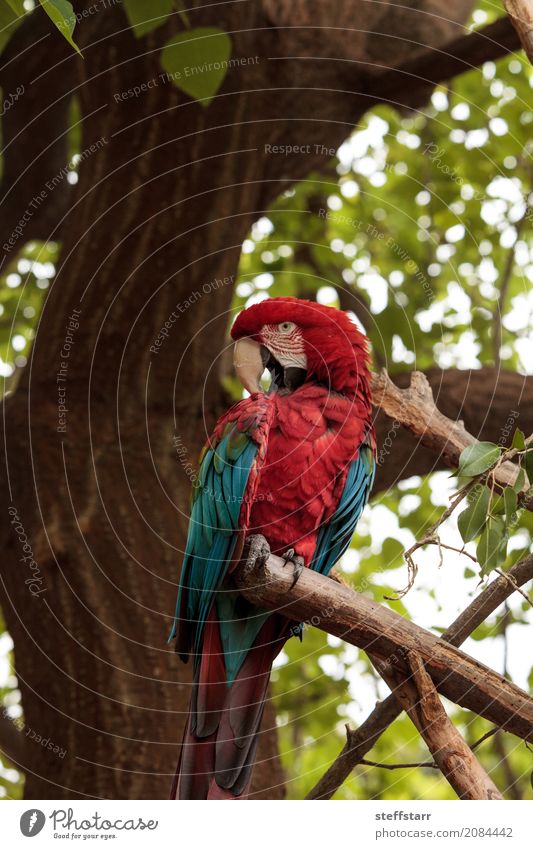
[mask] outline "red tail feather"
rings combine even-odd
[[[287,639],[290,625],[283,617],[272,615],[264,624],[231,686],[226,683],[226,675],[218,622],[212,612],[205,626],[202,654],[196,675],[188,720],[182,744],[180,757],[171,793],[171,798],[186,799],[245,799],[248,793],[272,663]]]

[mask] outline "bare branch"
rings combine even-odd
[[[476,442],[475,437],[468,433],[461,421],[455,421],[442,414],[435,404],[431,387],[425,375],[417,371],[412,372],[410,386],[403,390],[394,384],[385,370],[381,370],[373,379],[372,386],[374,403],[390,417],[409,430],[422,444],[441,455],[447,465],[454,468],[458,466],[460,455],[463,449]],[[496,484],[502,487],[514,485],[519,469],[509,462],[504,460],[492,474]],[[521,494],[522,500],[521,506],[533,511],[533,498],[524,498],[525,488]],[[510,452],[506,456],[511,457],[514,455]]]
[[[438,765],[434,762],[430,761],[422,762],[413,762],[390,764],[382,762],[376,762],[366,759],[362,759],[360,763],[362,765],[391,770],[417,768],[426,768],[439,769]]]
[[[533,555],[529,555],[517,563],[506,575],[501,575],[485,588],[481,594],[457,617],[449,628],[442,634],[442,638],[453,645],[460,646],[474,630],[486,620],[515,590],[533,579]]]
[[[505,573],[500,568],[494,569],[498,574],[512,585],[514,590],[521,594],[522,596],[529,605],[533,607],[533,602],[529,595],[523,590],[518,586],[509,573]]]
[[[347,729],[347,742],[334,762],[307,796],[308,799],[330,799],[348,777],[353,769],[358,765],[391,723],[401,714],[402,708],[394,696],[390,694],[383,702],[379,702],[363,724],[356,730]],[[506,578],[499,576],[475,598],[442,635],[442,639],[457,647],[508,598],[514,590],[513,584],[506,579],[510,577],[519,587],[533,579],[533,554],[522,560],[511,569]],[[473,749],[499,729],[494,728],[473,745]]]
[[[404,658],[405,651],[415,651],[420,655],[438,690],[442,695],[526,740],[533,741],[533,698],[499,674],[473,659],[453,646],[386,607],[347,587],[308,569],[304,570],[296,584],[292,587],[292,576],[281,558],[271,555],[263,568],[252,563],[239,564],[235,571],[236,585],[242,594],[259,607],[273,609],[292,620],[308,622],[370,653],[388,667],[409,670]]]
[[[369,766],[390,770],[420,768],[440,769],[438,764],[433,761],[412,762],[394,763],[378,762],[363,758],[359,761],[360,765]],[[473,744],[469,747],[473,751],[479,747],[485,740],[490,738],[495,735],[501,735],[501,731],[498,727],[494,727]],[[354,733],[347,724],[346,726],[347,738]]]
[[[483,367],[476,370],[444,369],[432,368],[424,372],[433,392],[436,404],[444,416],[454,421],[462,419],[466,430],[476,438],[507,446],[517,425],[533,421],[533,377],[491,367]],[[417,435],[401,425],[392,408],[390,418],[385,409],[378,406],[376,421],[377,440],[379,449],[380,467],[374,487],[374,493],[386,490],[400,480],[415,475],[423,475],[451,466],[451,460],[441,455],[437,444],[425,446]],[[400,389],[408,389],[413,373],[405,371],[394,375],[392,381]]]

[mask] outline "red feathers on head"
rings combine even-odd
[[[242,311],[238,316],[231,330],[232,337],[236,340],[246,336],[259,338],[262,326],[292,321],[302,329],[310,375],[319,380],[330,384],[333,389],[340,392],[353,390],[369,379],[368,366],[369,360],[367,340],[347,314],[337,309],[306,300],[290,297],[278,297],[264,300]]]
[[[348,336],[357,335],[361,340],[365,338],[359,331],[347,314],[335,308],[322,305],[312,301],[291,297],[277,297],[264,300],[242,311],[238,316],[231,330],[231,334],[234,339],[238,339],[244,336],[252,336],[258,333],[264,324],[277,324],[287,321],[292,321],[303,329],[310,327],[320,327],[325,330],[336,331],[340,329]]]

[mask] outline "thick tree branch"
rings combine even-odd
[[[378,739],[395,719],[401,714],[403,708],[392,693],[383,702],[379,702],[364,723],[356,730],[347,729],[347,742],[334,762],[306,797],[310,799],[330,799],[348,777],[353,769],[363,761],[365,754],[371,750]],[[473,631],[493,613],[514,591],[513,581],[518,586],[522,586],[533,579],[533,555],[530,555],[514,566],[505,577],[500,576],[481,592],[442,635],[442,639],[456,646],[461,645]]]
[[[415,98],[428,89],[428,84],[434,86],[449,80],[486,62],[500,58],[506,54],[520,49],[520,38],[507,17],[503,17],[484,28],[454,40],[438,48],[432,47],[398,67],[390,70],[376,78],[368,87],[365,93],[377,101],[394,102],[401,101],[407,89],[411,89],[410,96]]]
[[[375,375],[372,384],[374,403],[391,419],[409,430],[412,435],[424,446],[430,449],[450,467],[457,467],[462,450],[476,441],[475,437],[465,429],[463,422],[451,419],[440,412],[434,401],[432,389],[426,376],[421,372],[412,372],[410,385],[406,389],[401,389],[393,383],[386,371],[382,370],[379,374]],[[514,483],[518,472],[517,467],[509,462],[504,462],[494,473],[494,480],[503,487]],[[385,443],[380,443],[378,434],[378,458],[381,463],[386,459]],[[533,511],[533,499],[523,499],[522,505],[528,509]]]
[[[318,627],[372,654],[389,667],[410,672],[403,658],[406,651],[418,652],[438,690],[442,695],[526,740],[533,741],[533,699],[502,676],[465,654],[455,647],[382,605],[377,604],[346,586],[306,569],[292,588],[292,576],[280,557],[270,556],[264,568],[242,565],[235,572],[236,584],[243,595],[259,607],[265,607],[297,621],[310,621]]]
[[[371,660],[411,719],[428,746],[437,765],[461,799],[502,799],[501,794],[447,715],[438,696],[437,692],[418,652],[408,651],[405,655],[408,671],[398,669],[370,655]]]

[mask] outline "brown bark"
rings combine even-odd
[[[305,568],[294,587],[292,574],[281,558],[271,555],[264,567],[244,564],[235,570],[235,582],[245,597],[259,606],[264,606],[298,622],[307,622],[362,649],[380,661],[380,674],[398,669],[398,674],[408,675],[410,670],[405,658],[406,653],[413,652],[420,656],[438,691],[452,701],[482,716],[525,740],[533,741],[533,698],[502,676],[480,663],[445,641],[391,610],[344,585]]]
[[[489,441],[508,447],[517,426],[527,434],[533,432],[533,377],[489,367],[471,371],[431,369],[425,372],[437,409],[450,421],[449,426],[459,435],[461,421],[467,434],[476,439]],[[376,427],[380,467],[376,476],[374,493],[387,489],[398,481],[414,475],[424,475],[457,463],[457,449],[447,458],[443,447],[452,448],[448,440],[443,440],[443,433],[438,437],[430,427],[424,434],[423,407],[418,417],[418,400],[416,390],[409,401],[409,395],[396,395],[396,411],[391,403],[387,416],[384,409],[379,409],[376,418]],[[408,389],[413,372],[406,372],[393,376],[394,383],[402,389]],[[406,404],[415,432],[401,426],[400,418],[396,418]],[[379,400],[379,386],[375,400]],[[445,431],[449,424],[444,424]]]
[[[462,451],[476,442],[476,438],[466,430],[462,421],[454,421],[443,414],[435,403],[431,387],[425,375],[417,371],[412,372],[409,387],[400,390],[392,381],[384,368],[380,373],[372,379],[373,402],[392,419],[400,423],[423,445],[441,457],[448,466],[457,469]],[[491,477],[501,488],[514,485],[520,468],[508,458],[491,471]],[[529,485],[527,480],[518,495],[521,504],[533,511],[533,498],[528,496]],[[405,554],[408,561],[411,549]]]
[[[529,0],[504,0],[504,4],[510,18],[518,34],[524,50],[530,61],[533,63],[533,11]]]
[[[501,58],[506,52],[518,51],[521,39],[509,20],[503,17],[484,28],[445,44],[435,56],[436,51],[424,52],[405,62],[396,70],[389,70],[372,82],[367,92],[369,99],[394,103],[405,97],[404,91],[407,82],[411,88],[411,97],[414,103],[428,90],[428,85],[437,85],[449,80],[457,75],[480,65],[484,62]]]
[[[377,658],[370,657],[379,673],[381,674],[425,741],[438,767],[461,799],[503,799],[501,794],[447,715],[438,696],[436,689],[417,652],[410,651],[404,656],[408,669],[402,671],[383,663]]]
[[[189,678],[165,643],[173,611],[177,576],[187,521],[190,478],[172,440],[179,435],[191,464],[222,403],[217,378],[240,247],[250,225],[280,191],[330,159],[322,152],[338,145],[367,107],[365,92],[388,53],[392,67],[411,55],[413,44],[441,44],[458,33],[472,3],[427,1],[408,9],[353,0],[333,10],[329,3],[318,4],[330,29],[316,29],[316,3],[265,3],[192,4],[192,26],[217,25],[232,33],[234,55],[246,63],[231,69],[219,95],[207,111],[160,78],[159,48],[177,27],[176,17],[140,43],[132,37],[119,4],[83,19],[75,32],[85,58],[65,53],[61,40],[51,36],[46,45],[47,76],[52,92],[57,74],[71,85],[80,104],[83,160],[74,196],[65,213],[57,187],[45,196],[50,231],[40,235],[62,239],[61,262],[40,319],[31,359],[15,393],[5,402],[5,459],[8,484],[3,510],[6,556],[1,575],[1,600],[12,636],[27,725],[68,751],[63,760],[38,745],[27,745],[26,797],[165,798],[175,763],[189,695]],[[273,734],[265,733],[256,785],[273,798],[282,795],[282,779]],[[42,151],[42,178],[36,168],[6,230],[12,231],[36,189],[57,174],[57,162]],[[9,112],[13,127],[28,124],[36,104],[24,96]],[[59,137],[69,127],[63,107],[54,136],[48,125],[42,136],[61,160]],[[310,155],[274,156],[267,144],[309,145]],[[26,132],[19,156],[31,162],[36,136]],[[17,35],[34,46],[32,57],[43,47],[32,42],[32,16]],[[16,185],[19,170],[13,165],[4,172],[4,192]],[[426,8],[447,10],[437,23],[416,11]],[[77,324],[66,356],[67,323],[74,310]],[[156,79],[156,83],[138,97],[128,96],[128,89]],[[59,418],[58,388],[66,389],[66,418]],[[177,315],[164,338],[158,335],[173,312]],[[22,531],[16,532],[8,506],[15,510]],[[38,577],[35,595],[23,581]],[[69,95],[63,81],[57,98]]]
[[[23,90],[14,104],[2,116],[2,148],[4,176],[2,182],[2,217],[0,227],[0,245],[4,246],[13,234],[14,228],[22,221],[22,234],[16,234],[7,251],[1,246],[0,256],[6,264],[15,258],[21,244],[33,239],[50,238],[69,207],[74,190],[66,179],[60,181],[51,193],[46,188],[46,182],[61,172],[70,159],[67,131],[72,92],[78,78],[78,64],[72,60],[72,49],[58,31],[53,27],[47,14],[39,6],[21,25],[10,40],[1,58],[0,83],[4,96]],[[51,54],[55,61],[50,61]]]
[[[0,751],[15,765],[23,763],[25,758],[25,740],[23,735],[15,723],[8,716],[4,711],[0,715]]]
[[[347,729],[347,742],[335,760],[307,796],[308,799],[330,799],[348,777],[353,769],[360,764],[379,738],[389,726],[402,713],[402,706],[392,693],[383,701],[377,703],[374,709],[364,722],[355,730]],[[499,576],[481,592],[442,635],[441,639],[459,647],[468,636],[498,608],[514,591],[515,585],[520,587],[533,579],[533,554],[516,564],[509,572],[507,577]]]

